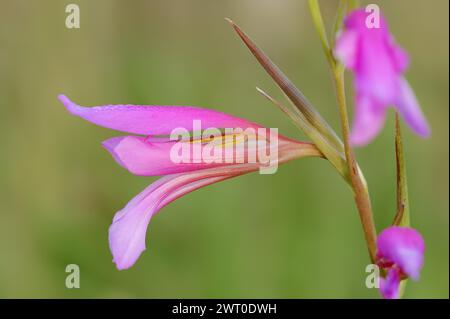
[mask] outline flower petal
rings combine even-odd
[[[135,175],[146,176],[155,176],[172,174],[213,167],[221,165],[216,163],[196,163],[191,155],[193,151],[190,151],[182,162],[176,162],[171,159],[171,151],[176,145],[177,141],[159,142],[149,142],[146,138],[135,136],[124,136],[122,137],[116,137],[106,140],[102,144],[113,156],[120,165]]]
[[[355,69],[355,80],[356,91],[360,94],[369,95],[386,105],[393,102],[398,91],[398,78],[399,74],[396,69],[392,56],[389,50],[382,39],[377,39],[369,35],[360,39],[357,65]]]
[[[422,112],[418,102],[415,95],[406,79],[402,77],[400,80],[400,89],[396,103],[396,107],[406,122],[412,129],[415,133],[423,137],[429,136],[430,130],[427,122]]]
[[[156,213],[163,207],[181,196],[207,185],[233,177],[258,170],[263,167],[267,168],[267,164],[253,163],[247,163],[245,164],[235,164],[198,170],[180,174],[168,175],[158,180],[147,188],[128,203],[124,209],[116,213],[109,231],[109,240],[110,246],[113,256],[113,261],[119,270],[131,267],[145,249],[145,240],[146,230],[152,216]],[[290,141],[289,144],[285,140],[279,147],[280,151],[275,162],[270,162],[270,165],[277,165],[293,159],[308,156],[321,156],[321,154],[314,145],[310,144]]]
[[[386,45],[390,50],[392,56],[392,60],[393,60],[396,67],[396,70],[400,73],[404,72],[408,68],[409,62],[409,57],[406,51],[401,47],[397,44],[391,35],[389,35],[386,40],[387,41]]]
[[[337,59],[339,59],[346,68],[352,70],[354,69],[356,65],[358,40],[358,32],[350,30],[347,30],[342,32],[337,36],[336,43],[334,50],[334,54]]]
[[[239,127],[243,129],[250,127],[260,127],[259,125],[246,120],[217,111],[197,107],[183,106],[159,106],[129,105],[112,105],[89,107],[82,107],[70,101],[65,95],[61,95],[57,98],[65,105],[69,112],[97,125],[112,129],[137,134],[155,135],[164,134],[170,134],[174,128],[183,128],[189,131],[193,131],[193,126],[194,120],[201,120],[201,124],[203,128],[213,127],[220,128],[232,128]]]
[[[149,186],[132,200],[126,207],[117,213],[109,230],[109,241],[114,263],[119,270],[130,268],[136,262],[140,255],[145,249],[145,240],[147,227],[152,216],[156,213],[163,207],[179,197],[207,185],[249,172],[259,169],[257,165],[244,164],[240,167],[235,167],[232,169],[212,169],[201,171],[201,173],[196,172],[166,176]]]
[[[344,23],[345,29],[338,38],[335,50],[336,57],[342,61],[346,67],[355,73],[355,90],[357,96],[362,96],[364,101],[371,100],[372,107],[360,108],[369,111],[367,115],[361,114],[365,111],[357,110],[356,127],[353,141],[353,145],[363,145],[370,141],[379,131],[384,121],[384,112],[388,106],[395,106],[413,131],[419,135],[424,137],[428,135],[430,130],[412,90],[402,75],[409,65],[409,58],[407,52],[396,43],[388,28],[383,16],[380,16],[379,27],[374,26],[375,15],[362,9],[356,9],[347,16]],[[374,124],[368,124],[369,119],[375,119]],[[366,124],[357,127],[358,122],[364,123],[366,119]],[[371,129],[364,129],[367,125]],[[379,111],[374,110],[379,107]],[[366,132],[360,134],[356,132]]]
[[[391,226],[381,232],[377,239],[377,246],[378,248],[377,257],[384,260],[394,263],[404,273],[415,280],[419,280],[420,271],[423,265],[424,257],[425,244],[423,239],[419,232],[412,228],[405,227]]]
[[[386,278],[380,278],[380,292],[384,299],[398,299],[399,297],[399,292],[400,276],[398,272],[398,269],[393,268],[388,271]]]
[[[191,141],[174,141],[152,138],[152,139],[135,136],[114,137],[103,142],[103,146],[108,150],[120,165],[135,175],[152,176],[165,175],[186,172],[240,163],[250,163],[262,164],[269,159],[261,159],[259,154],[267,154],[269,149],[277,147],[276,155],[283,157],[298,154],[305,156],[321,156],[316,147],[311,144],[292,140],[278,134],[278,145],[273,145],[272,141],[261,142],[261,135],[257,134],[253,136],[243,134],[231,136],[231,141],[227,140],[229,136],[218,136],[218,142],[214,139],[207,142],[203,140]],[[193,148],[197,148],[200,152],[195,152]],[[249,157],[250,152],[255,155]],[[274,154],[273,149],[269,153]],[[261,128],[257,131],[261,132]]]
[[[383,126],[385,121],[385,115],[386,109],[376,100],[366,95],[359,94],[356,99],[356,108],[354,116],[352,131],[350,137],[350,143],[354,146],[362,146],[368,144],[379,132]]]
[[[347,35],[349,39],[345,39],[345,53],[354,59],[348,59],[352,67],[347,66],[348,62],[344,58],[345,65],[356,73],[356,90],[362,94],[369,95],[384,103],[389,103],[395,95],[396,91],[396,81],[398,73],[394,67],[393,56],[388,46],[390,37],[387,25],[383,17],[380,17],[380,23],[379,27],[370,26],[370,13],[362,9],[358,9],[351,12],[346,18],[344,23],[345,27],[343,34]],[[358,39],[357,41],[351,39]]]

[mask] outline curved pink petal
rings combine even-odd
[[[128,203],[125,207],[115,215],[113,222],[109,230],[109,240],[110,246],[113,256],[113,261],[116,265],[118,269],[127,269],[133,265],[145,249],[145,239],[147,227],[152,216],[158,212],[161,208],[178,198],[201,187],[233,177],[258,170],[263,166],[257,163],[248,163],[246,164],[236,164],[165,176],[152,184]],[[306,143],[303,147],[299,142],[294,148],[291,144],[281,146],[278,161],[271,165],[277,165],[296,158],[307,156],[320,156],[320,154],[314,146]]]
[[[420,271],[423,265],[424,258],[425,244],[423,239],[419,232],[412,228],[405,227],[391,226],[381,232],[377,239],[377,246],[378,248],[377,257],[383,260],[395,264],[404,273],[415,280],[419,280]]]
[[[372,139],[376,137],[383,126],[385,121],[385,108],[377,101],[365,95],[358,95],[356,99],[356,108],[354,116],[353,125],[350,137],[350,143],[354,146],[362,146],[368,144]]]
[[[400,89],[395,106],[406,122],[411,128],[414,132],[422,137],[427,137],[430,133],[430,129],[424,115],[423,114],[414,93],[411,88],[408,82],[403,77],[399,79],[400,85]]]
[[[147,227],[150,221],[151,217],[166,205],[177,198],[204,186],[259,169],[257,165],[244,164],[242,167],[229,169],[210,169],[205,171],[165,176],[147,188],[130,202],[125,208],[117,213],[109,230],[109,238],[110,248],[113,255],[113,261],[119,270],[130,268],[136,262],[140,255],[145,249],[145,240]]]
[[[232,128],[239,127],[243,129],[250,127],[257,128],[259,125],[246,120],[217,111],[197,107],[183,106],[159,106],[129,105],[112,105],[89,107],[83,107],[74,103],[64,95],[59,95],[58,98],[62,102],[69,112],[97,125],[112,129],[136,134],[155,135],[170,134],[174,128],[183,128],[189,131],[193,131],[193,126],[194,120],[201,120],[201,124],[203,128],[213,127],[220,128]]]
[[[380,278],[380,292],[384,299],[398,299],[399,297],[400,273],[399,275],[398,269],[393,268],[388,271],[386,278]]]

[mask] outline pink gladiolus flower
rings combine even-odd
[[[407,53],[395,43],[393,38],[383,17],[380,17],[380,22],[378,27],[368,24],[366,20],[370,13],[366,13],[364,9],[357,9],[348,15],[344,23],[344,29],[338,36],[334,52],[335,57],[342,62],[344,66],[355,73],[356,108],[350,140],[353,146],[361,146],[367,144],[377,135],[384,125],[387,110],[389,106],[393,106],[415,133],[423,137],[428,136],[430,131],[426,120],[421,110],[417,100],[411,88],[403,75],[408,66],[409,61]]]
[[[249,128],[258,129],[257,136],[246,136],[247,140],[257,141],[252,147],[263,147],[263,151],[273,151],[276,147],[277,157],[272,165],[280,164],[293,159],[308,156],[322,156],[313,144],[295,141],[277,134],[278,143],[274,146],[270,143],[262,143],[260,131],[261,126],[252,122],[216,111],[196,107],[116,105],[89,107],[81,107],[72,102],[62,94],[59,98],[69,112],[95,124],[112,129],[150,136],[146,137],[132,135],[112,138],[105,141],[103,145],[120,165],[136,175],[166,175],[150,185],[128,203],[123,209],[116,213],[109,231],[109,242],[114,262],[119,270],[126,269],[134,264],[145,249],[146,230],[151,218],[162,208],[176,199],[201,187],[260,169],[268,164],[262,162],[259,154],[256,161],[250,161],[248,155],[251,150],[251,145],[241,154],[233,147],[240,142],[232,139],[233,143],[228,143],[225,134],[213,148],[223,146],[227,149],[231,148],[236,160],[232,162],[217,161],[223,154],[217,156],[207,163],[199,161],[175,163],[171,157],[171,152],[177,141],[172,141],[167,138],[156,137],[153,135],[170,135],[175,128],[183,128],[188,131],[195,130],[195,121],[200,120],[204,126],[224,129],[231,128],[239,128],[244,131]],[[197,140],[181,140],[182,146],[191,146],[196,143],[204,143],[204,138]]]
[[[379,267],[387,271],[386,277],[380,279],[380,291],[383,297],[387,299],[397,299],[399,296],[399,284],[402,279],[409,277],[416,281],[419,279],[420,271],[423,265],[424,259],[425,244],[423,239],[419,232],[414,229],[406,227],[391,226],[381,232],[377,239],[377,263]]]

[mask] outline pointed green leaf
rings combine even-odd
[[[316,145],[324,155],[336,168],[344,177],[348,181],[350,181],[348,170],[345,160],[343,144],[332,128],[329,125],[321,116],[301,92],[287,77],[270,59],[262,50],[258,48],[242,30],[230,19],[225,19],[232,25],[234,29],[261,65],[277,84],[286,95],[296,111],[290,115],[295,114],[295,122]],[[269,99],[274,102],[272,98]]]

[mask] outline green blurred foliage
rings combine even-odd
[[[0,5],[0,139],[2,147],[0,161],[0,297],[59,297],[63,298],[164,297],[377,298],[379,292],[365,288],[365,268],[368,258],[359,219],[348,187],[325,160],[307,159],[286,164],[274,175],[251,174],[214,185],[190,194],[168,206],[152,220],[147,237],[147,250],[132,269],[120,272],[113,268],[106,235],[113,214],[156,178],[134,177],[117,165],[100,145],[102,140],[120,133],[97,127],[68,114],[55,97],[62,92],[82,105],[124,103],[197,105],[221,110],[279,129],[284,135],[304,139],[284,115],[254,91],[256,84],[282,100],[282,95],[222,18],[231,17],[252,37],[295,82],[334,127],[339,130],[338,115],[329,73],[309,15],[306,1],[289,0],[177,1],[143,1],[75,0],[81,10],[81,29],[71,31],[65,27],[65,1],[1,1]],[[434,131],[430,139],[422,140],[404,128],[411,208],[412,225],[421,231],[427,243],[426,262],[420,282],[408,284],[405,298],[449,298],[448,108],[449,102],[448,0],[421,1],[378,1],[398,41],[411,54],[412,64],[407,74]],[[394,115],[391,110],[384,132],[370,145],[357,151],[357,156],[368,180],[378,229],[388,226],[395,213]],[[81,267],[81,289],[65,289],[65,266],[72,262]],[[336,2],[322,1],[325,20],[331,27]]]

